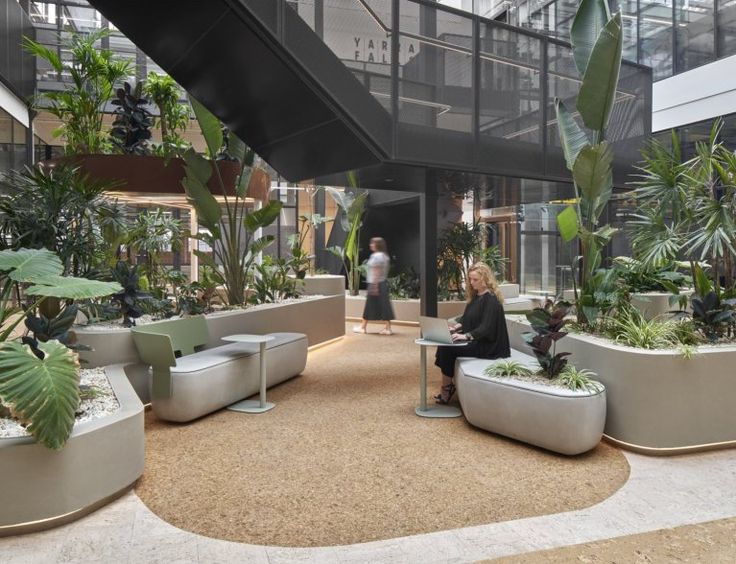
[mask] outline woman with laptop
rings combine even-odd
[[[503,306],[503,297],[495,277],[488,265],[479,261],[468,270],[467,292],[468,300],[463,314],[450,329],[454,343],[468,341],[467,347],[437,347],[435,365],[439,367],[442,373],[442,392],[434,397],[438,404],[448,404],[456,390],[453,379],[456,357],[472,357],[490,359],[505,358],[510,356],[510,347]]]

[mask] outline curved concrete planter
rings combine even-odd
[[[606,406],[605,391],[602,387],[598,391],[572,390],[565,388],[548,386],[520,379],[508,378],[489,378],[483,374],[483,370],[495,361],[480,359],[458,361],[455,379],[464,416],[471,425],[565,455],[577,455],[592,449],[601,441],[606,417]]]
[[[571,360],[576,366],[593,370],[598,374],[597,379],[606,386],[607,402],[607,417],[604,435],[624,448],[648,454],[668,455],[694,451],[736,446],[736,411],[733,407],[733,399],[736,395],[736,379],[733,374],[736,363],[736,346],[720,347],[701,346],[693,359],[686,359],[676,350],[647,350],[621,346],[587,335],[572,334],[557,342],[558,351],[572,352]],[[507,322],[512,347],[525,350],[521,333],[530,329],[526,320],[514,319],[509,316]]]
[[[283,304],[274,304],[263,307],[222,312],[206,315],[211,341],[207,347],[221,345],[222,336],[238,333],[249,333],[260,334],[280,332],[306,333],[309,346],[313,346],[344,336],[345,322],[345,296],[343,290],[337,295]],[[99,331],[76,327],[72,330],[78,343],[90,346],[92,351],[80,351],[79,355],[84,367],[106,366],[112,364],[126,364],[126,372],[135,391],[144,403],[150,403],[148,367],[141,363],[129,329],[124,328]]]
[[[659,316],[663,317],[667,316],[670,312],[678,309],[680,305],[676,304],[670,305],[670,299],[674,294],[662,292],[648,292],[644,293],[637,293],[631,294],[631,304],[639,310],[645,319],[649,320]],[[694,292],[691,290],[683,290],[679,295],[689,296]]]
[[[53,451],[36,443],[31,437],[0,438],[0,536],[24,533],[50,528],[77,519],[114,499],[129,489],[144,471],[144,427],[143,406],[131,387],[121,366],[106,367],[107,376],[121,407],[119,411],[106,417],[77,424],[64,448],[59,451]]]
[[[420,314],[420,299],[392,299],[392,303],[396,321],[418,323]],[[506,301],[504,306],[507,311],[515,311],[531,309],[534,307],[530,300],[519,300],[519,284],[501,284],[500,287]],[[366,298],[363,292],[360,296],[352,296],[346,295],[346,317],[353,319],[362,319]],[[447,319],[461,315],[466,305],[466,301],[439,301],[437,317]]]
[[[304,295],[323,295],[327,296],[338,295],[343,295],[345,292],[345,277],[341,275],[308,275],[303,279],[296,282]]]
[[[631,304],[639,310],[645,319],[649,320],[659,316],[666,316],[670,312],[678,309],[678,304],[670,305],[669,299],[674,294],[667,292],[647,292],[643,293],[633,293],[630,297]],[[574,302],[574,292],[566,289],[563,293],[563,299]],[[682,289],[680,295],[689,296],[693,293],[693,289]],[[685,309],[689,311],[689,306]]]

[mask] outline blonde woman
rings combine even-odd
[[[491,359],[510,357],[510,347],[503,306],[503,296],[493,273],[487,264],[478,262],[468,270],[467,304],[460,321],[450,327],[453,341],[458,342],[468,341],[468,345],[464,347],[438,347],[435,363],[442,371],[442,392],[434,397],[438,404],[448,404],[456,390],[453,380],[455,362],[458,357],[473,357]]]

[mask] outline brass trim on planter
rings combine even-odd
[[[339,336],[334,338],[308,347],[308,352],[311,352],[341,341],[344,339],[344,336]]]
[[[667,456],[700,452],[730,448],[736,448],[736,440],[679,447],[648,447],[629,443],[614,438],[604,434],[603,438],[612,444],[626,450],[642,454],[653,456]]]
[[[73,522],[99,509],[132,490],[137,480],[118,491],[90,505],[86,506],[65,514],[40,520],[10,525],[0,526],[0,538],[43,531]]]

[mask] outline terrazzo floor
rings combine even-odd
[[[520,554],[727,518],[736,516],[736,449],[674,457],[654,458],[625,452],[631,468],[630,478],[623,487],[603,502],[582,510],[361,544],[323,548],[288,548],[248,545],[212,539],[177,529],[152,514],[132,491],[104,508],[72,524],[45,532],[0,539],[0,562],[21,564],[66,562],[165,563],[226,563],[233,562],[276,563],[438,562],[468,562]]]

